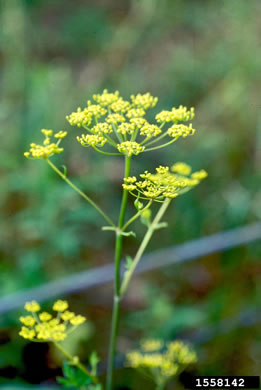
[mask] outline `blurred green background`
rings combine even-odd
[[[126,99],[131,93],[148,92],[159,97],[158,110],[180,105],[195,106],[196,114],[194,126],[197,130],[195,137],[179,141],[169,148],[134,159],[132,174],[181,160],[191,164],[194,169],[206,169],[210,176],[200,186],[174,202],[167,216],[169,229],[159,231],[148,250],[171,246],[206,235],[257,221],[261,215],[260,165],[261,161],[261,107],[260,102],[261,76],[261,0],[62,0],[1,0],[0,31],[1,90],[0,103],[1,156],[0,165],[1,188],[0,197],[0,291],[3,296],[112,261],[113,243],[111,234],[99,231],[104,221],[42,162],[26,160],[23,155],[30,142],[41,140],[40,128],[64,129],[70,132],[65,142],[65,153],[54,158],[58,166],[67,165],[69,177],[98,202],[115,220],[120,201],[123,170],[122,159],[103,157],[92,150],[82,148],[74,138],[80,132],[66,123],[65,116],[86,103],[93,93],[99,93],[104,89],[119,90]],[[137,345],[139,339],[145,335],[172,339],[205,327],[215,326],[249,309],[259,309],[261,301],[260,242],[185,264],[137,277],[133,282],[123,308],[118,349],[123,354]],[[0,382],[3,389],[8,384],[54,384],[56,375],[60,373],[61,358],[49,345],[27,343],[18,337],[18,312],[3,316],[0,320]],[[193,369],[197,375],[259,375],[261,367],[261,341],[260,322],[244,330],[236,322],[229,331],[198,346],[199,362]],[[110,286],[102,286],[92,291],[68,297],[73,309],[86,315],[92,323],[71,339],[69,347],[86,362],[91,351],[96,348],[102,359],[106,358],[111,307]],[[124,367],[117,372],[117,389],[153,389],[152,385]],[[139,243],[132,238],[126,248],[127,253],[133,254]],[[137,224],[138,240],[145,229]],[[130,213],[134,206],[130,200]]]

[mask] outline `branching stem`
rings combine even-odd
[[[121,206],[118,224],[118,229],[116,229],[115,256],[115,266],[114,289],[113,312],[112,317],[111,332],[109,350],[108,364],[107,375],[106,390],[112,390],[113,380],[114,364],[114,360],[116,348],[116,344],[118,329],[119,320],[120,300],[120,262],[122,255],[122,243],[123,237],[121,233],[121,230],[124,224],[124,222],[126,211],[128,195],[128,191],[124,189],[123,193]],[[131,158],[126,156],[125,159],[125,178],[129,177],[131,164]]]
[[[127,223],[123,226],[122,231],[124,232],[128,226],[138,218],[145,210],[149,208],[152,203],[152,200],[150,200],[146,206],[135,214],[131,219],[130,217],[130,220],[126,222]]]
[[[61,353],[64,354],[69,361],[70,362],[75,366],[79,368],[82,371],[88,376],[91,378],[94,383],[98,383],[97,380],[97,379],[95,376],[91,375],[90,371],[81,363],[79,361],[75,360],[75,356],[74,358],[70,353],[63,349],[63,348],[59,343],[55,342],[54,343],[54,344],[58,350],[60,350]]]
[[[48,158],[47,160],[46,160],[49,165],[63,180],[69,184],[71,188],[72,188],[81,196],[95,208],[111,226],[116,227],[116,226],[112,221],[101,209],[98,205],[83,192],[74,184],[68,179],[66,175],[61,172]]]
[[[163,203],[155,217],[153,221],[150,225],[136,254],[134,258],[130,268],[125,274],[120,290],[120,297],[122,298],[126,291],[128,287],[129,283],[136,268],[152,236],[159,223],[171,201],[170,198]]]
[[[177,140],[177,138],[175,138],[170,141],[164,144],[154,147],[146,149],[143,151],[146,152],[156,150],[167,146],[171,144]]]

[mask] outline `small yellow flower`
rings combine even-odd
[[[39,314],[39,317],[42,322],[45,322],[51,320],[52,317],[51,314],[50,314],[46,312],[41,312],[43,313]]]
[[[129,109],[126,115],[129,118],[139,118],[144,116],[146,112],[145,111],[144,109],[140,108],[131,108],[133,109]]]
[[[137,155],[146,149],[145,148],[145,147],[140,145],[139,143],[131,141],[127,141],[117,145],[118,150],[123,154],[129,156],[129,157],[133,155],[133,154]]]
[[[177,123],[181,121],[187,121],[193,119],[195,115],[193,107],[188,110],[187,107],[180,105],[178,109],[174,107],[171,111],[164,110],[157,114],[155,118],[157,122],[162,123],[169,122],[173,121],[171,122]]]
[[[125,182],[122,186],[124,190],[130,191],[130,192],[135,190],[137,187],[136,185],[130,184],[125,184]]]
[[[27,302],[25,305],[25,310],[29,311],[30,312],[36,312],[40,311],[40,305],[35,301],[30,301],[32,302]]]
[[[187,108],[187,107],[181,105],[177,108],[172,108],[172,112],[171,110],[172,115],[172,119],[174,122],[183,121],[187,121],[193,119],[195,115],[194,108],[195,107],[191,107],[189,111]]]
[[[136,128],[140,129],[142,127],[146,125],[150,125],[149,124],[146,120],[147,119],[143,118],[135,117],[136,118],[131,118],[130,121],[130,123],[134,124],[136,127]]]
[[[49,326],[53,327],[57,326],[60,322],[61,321],[57,318],[54,318],[49,321]]]
[[[119,133],[124,135],[127,134],[131,134],[129,135],[133,134],[135,129],[135,125],[131,123],[124,123],[126,122],[122,123],[118,126],[117,131]]]
[[[205,170],[201,170],[196,172],[195,171],[192,175],[193,180],[194,179],[201,180],[207,177],[208,175],[206,171]]]
[[[56,332],[52,333],[52,339],[56,341],[62,341],[67,337],[66,333],[60,332]]]
[[[88,126],[91,124],[93,116],[91,112],[86,108],[83,111],[79,106],[77,110],[78,111],[71,113],[72,114],[66,116],[66,118],[72,127],[76,125],[77,127]]]
[[[132,184],[136,182],[137,180],[135,176],[131,176],[127,177],[125,180],[124,178],[125,183],[129,183]]]
[[[35,325],[36,321],[36,320],[33,316],[29,316],[30,315],[23,317],[22,315],[19,319],[21,323],[22,322],[24,325],[29,326],[31,327]]]
[[[51,137],[53,134],[53,130],[42,129],[41,132],[47,137]]]
[[[101,134],[99,133],[108,134],[113,132],[112,126],[106,122],[102,122],[104,123],[99,123],[92,128],[92,131],[96,134]]]
[[[155,118],[157,122],[161,123],[170,122],[172,119],[171,112],[166,110],[165,110],[161,111],[161,112],[157,114]]]
[[[163,348],[164,344],[162,340],[150,339],[144,339],[146,340],[141,340],[141,349],[145,352],[153,352],[161,350]]]
[[[107,110],[100,105],[98,104],[96,105],[91,103],[91,101],[88,101],[87,103],[88,105],[87,109],[89,113],[97,119],[98,119],[106,114]]]
[[[62,313],[61,317],[64,321],[68,321],[75,317],[75,314],[74,313],[69,311],[64,311],[66,312]]]
[[[47,340],[51,339],[51,331],[47,323],[43,323],[43,324],[36,325],[35,330],[36,328],[37,339],[43,340]]]
[[[156,137],[163,132],[161,130],[158,126],[154,125],[146,124],[148,125],[143,126],[140,130],[140,134],[145,136],[148,137]]]
[[[188,164],[181,162],[176,162],[171,168],[172,171],[175,172],[180,173],[178,174],[189,175],[191,172],[191,168]],[[192,178],[193,176],[195,174],[192,174]]]
[[[176,375],[178,371],[179,366],[176,364],[169,362],[164,362],[161,368],[161,372],[163,377],[172,377]]]
[[[54,311],[63,312],[68,308],[68,302],[63,300],[58,300],[54,303],[53,308]]]
[[[20,332],[19,333],[20,336],[26,339],[33,339],[35,336],[35,331],[26,327],[23,326]]]
[[[111,123],[117,125],[119,123],[125,122],[126,120],[124,116],[120,114],[116,113],[112,114],[109,114],[106,119],[106,122]]]
[[[180,341],[176,341],[168,343],[167,347],[166,356],[170,359],[175,359],[179,364],[186,365],[194,363],[197,361],[197,357],[195,352],[189,348],[189,346]]]
[[[100,104],[100,105],[105,107],[110,106],[111,106],[111,104],[119,100],[119,91],[117,91],[113,93],[108,93],[108,91],[109,90],[105,89],[102,94],[99,94],[93,95],[93,100]]]
[[[195,133],[195,129],[193,129],[191,123],[189,126],[182,124],[174,124],[173,126],[168,129],[168,134],[169,136],[177,139],[180,137],[186,138],[187,136],[192,135]]]
[[[73,325],[79,325],[85,322],[86,320],[86,318],[85,317],[81,315],[78,315],[70,319],[70,323]]]
[[[150,93],[145,93],[147,94],[143,94],[131,95],[131,99],[134,106],[140,107],[145,109],[146,110],[151,107],[153,107],[157,104],[158,98],[156,97],[151,96]]]
[[[142,354],[137,351],[133,351],[128,353],[127,353],[126,357],[127,359],[128,365],[134,368],[136,368],[140,366],[142,361]]]
[[[130,104],[129,102],[124,100],[121,98],[119,98],[119,99],[110,105],[111,109],[116,113],[124,113],[129,110],[130,106]]]
[[[56,133],[55,133],[54,137],[60,139],[62,139],[66,137],[67,136],[67,132],[65,131],[61,131],[63,130],[60,131]]]
[[[53,330],[61,332],[64,332],[66,329],[66,325],[64,324],[60,324],[56,326],[55,326]]]
[[[97,146],[102,147],[107,141],[107,139],[100,135],[91,135],[87,134],[87,135],[82,134],[82,136],[81,137],[77,136],[77,141],[83,146],[90,146],[94,147]]]

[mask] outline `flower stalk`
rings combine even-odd
[[[77,367],[82,371],[88,376],[91,377],[91,378],[94,383],[97,383],[97,378],[91,375],[91,373],[83,364],[79,362],[78,358],[71,355],[68,351],[64,350],[64,349],[59,343],[55,342],[54,343],[55,347],[66,357],[71,364]]]
[[[115,269],[114,290],[113,309],[110,340],[109,349],[108,364],[107,377],[106,389],[111,390],[113,382],[114,360],[115,353],[118,328],[119,322],[120,300],[120,262],[122,255],[122,243],[123,237],[121,233],[121,230],[124,224],[125,217],[127,204],[128,195],[128,191],[124,189],[123,193],[121,206],[118,224],[118,229],[116,230],[115,253]],[[126,156],[125,159],[125,177],[129,177],[130,173],[131,162],[131,158]]]
[[[99,214],[103,216],[103,217],[111,226],[116,227],[114,223],[112,221],[93,200],[89,197],[83,192],[74,184],[69,180],[67,176],[63,173],[48,159],[46,159],[46,160],[49,165],[65,182],[81,196],[94,207]]]
[[[171,201],[170,199],[167,199],[161,206],[152,223],[150,224],[148,229],[138,250],[132,264],[130,268],[125,274],[120,290],[120,297],[122,298],[126,291],[128,287],[133,274],[151,238],[154,232],[157,228],[160,221],[167,209]]]

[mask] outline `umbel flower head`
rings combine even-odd
[[[191,173],[191,167],[184,163],[178,162],[170,168],[161,166],[156,169],[156,173],[152,174],[147,171],[140,175],[142,180],[139,180],[135,177],[128,177],[124,179],[123,189],[128,190],[133,196],[142,199],[148,199],[160,202],[162,202],[167,198],[172,199],[188,191],[200,183],[201,180],[207,177],[207,172],[203,170]]]
[[[62,341],[78,326],[85,322],[86,318],[82,315],[78,315],[68,310],[68,305],[67,301],[59,300],[53,304],[53,310],[56,314],[51,314],[47,312],[40,312],[40,305],[35,301],[25,303],[25,310],[31,314],[20,317],[20,321],[23,325],[19,333],[20,336],[31,341],[48,341],[57,342]]]
[[[152,380],[159,385],[164,385],[172,377],[178,374],[190,364],[194,364],[197,360],[196,353],[187,345],[181,341],[177,341],[166,343],[160,340],[149,339],[141,341],[140,346],[140,350],[135,350],[128,353],[126,357],[127,359],[127,366],[132,367],[151,377]]]
[[[67,136],[67,132],[65,131],[60,131],[53,134],[53,130],[42,129],[41,131],[45,137],[43,141],[42,145],[32,143],[31,142],[29,151],[24,153],[24,156],[28,158],[39,159],[47,159],[55,154],[57,154],[62,153],[64,149],[60,147],[59,147],[61,140]],[[55,140],[57,142],[52,142]]]
[[[164,110],[156,114],[154,123],[150,123],[145,117],[148,109],[152,108],[156,105],[158,98],[151,96],[150,93],[131,95],[129,100],[125,100],[120,96],[118,91],[110,93],[105,89],[102,94],[93,95],[93,99],[88,101],[86,107],[77,109],[77,111],[70,114],[66,118],[71,125],[80,127],[86,131],[81,136],[77,136],[77,140],[82,146],[87,147],[91,146],[97,151],[107,154],[119,154],[127,156],[137,155],[143,152],[157,149],[172,143],[181,137],[185,138],[189,135],[193,135],[195,131],[191,123],[188,125],[183,123],[194,119],[194,108],[188,109],[182,105],[177,108],[173,108],[169,111]],[[112,149],[116,149],[116,153],[111,153]],[[104,147],[104,151],[99,150]]]

